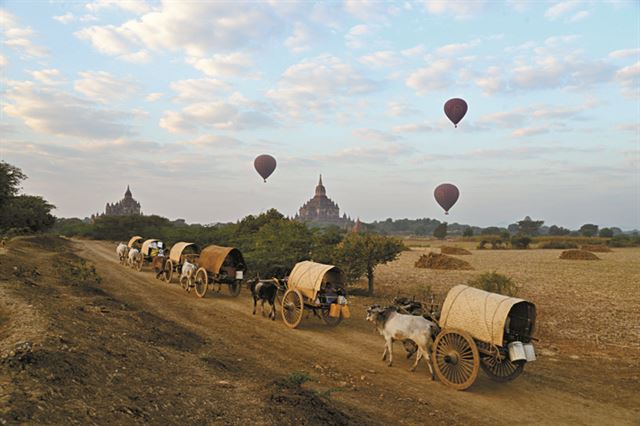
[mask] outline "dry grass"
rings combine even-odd
[[[582,354],[589,352],[607,356],[622,356],[625,350],[640,355],[640,265],[640,248],[624,248],[611,253],[602,253],[600,262],[569,262],[558,259],[562,250],[510,250],[506,251],[472,250],[473,256],[466,258],[476,271],[446,271],[415,268],[414,264],[421,255],[428,253],[430,249],[415,249],[403,253],[398,260],[390,264],[379,266],[376,270],[377,290],[381,296],[388,297],[398,294],[422,296],[429,288],[442,299],[450,288],[484,272],[495,271],[510,276],[521,289],[518,296],[536,303],[538,310],[538,333],[542,347],[562,347],[571,353]]]

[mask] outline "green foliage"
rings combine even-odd
[[[55,218],[50,212],[54,207],[41,197],[37,196],[20,195],[18,196],[9,198],[0,212],[0,229],[6,230],[13,229],[23,229],[30,233],[44,231],[51,227],[55,222]]]
[[[527,236],[531,236],[538,235],[540,227],[544,224],[544,221],[534,221],[528,216],[523,220],[518,222],[518,233]]]
[[[463,237],[472,237],[474,234],[473,230],[470,226],[466,226],[463,232]]]
[[[442,239],[446,238],[447,232],[447,223],[445,222],[440,224],[439,224],[433,232],[433,236],[437,238],[442,240]]]
[[[491,249],[506,249],[509,241],[509,239],[504,239],[500,236],[488,235],[483,237],[480,242],[477,248],[480,249],[487,249],[487,244],[491,244]]]
[[[517,295],[518,291],[518,288],[511,278],[493,271],[493,272],[484,273],[474,278],[470,279],[467,283],[469,286],[481,289],[490,292],[497,293],[512,297]]]
[[[503,229],[496,227],[488,227],[481,230],[481,235],[500,235],[503,230]]]
[[[599,237],[610,238],[614,237],[614,233],[613,229],[609,228],[601,228],[599,232]]]
[[[4,209],[5,204],[12,198],[18,194],[20,187],[20,183],[28,177],[17,167],[3,161],[0,161],[0,211]]]
[[[333,261],[334,249],[343,240],[346,231],[336,226],[332,226],[324,228],[317,228],[313,230],[312,259],[317,262],[324,263],[330,263]]]
[[[539,247],[542,249],[577,249],[578,245],[574,242],[558,240],[553,240],[555,241],[549,241],[544,243]]]
[[[549,227],[548,234],[552,236],[561,236],[568,235],[572,232],[569,229],[561,227],[555,226],[557,225],[553,225]]]
[[[510,238],[510,240],[512,248],[519,249],[528,249],[530,244],[533,240],[531,238],[525,235],[516,235]]]
[[[285,378],[285,382],[291,386],[295,387],[299,387],[305,383],[312,380],[311,376],[305,372],[292,372]]]
[[[399,255],[406,248],[401,240],[394,238],[373,234],[361,234],[351,233],[346,235],[342,241],[337,247],[334,253],[334,263],[342,269],[345,274],[347,280],[350,284],[366,274],[368,281],[368,291],[371,296],[374,291],[374,271],[377,265],[386,263],[395,260]]]
[[[586,237],[592,237],[597,235],[598,233],[598,226],[594,224],[584,224],[580,229],[580,234]]]
[[[626,247],[635,247],[640,246],[640,236],[636,235],[616,235],[606,243],[611,247],[617,247],[621,248]]]

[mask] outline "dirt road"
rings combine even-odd
[[[96,263],[100,274],[106,278],[104,287],[121,299],[133,301],[151,312],[193,330],[200,335],[222,339],[232,354],[245,359],[244,363],[258,364],[272,377],[296,371],[306,371],[331,388],[347,382],[346,390],[335,393],[333,397],[370,412],[373,419],[394,419],[421,424],[429,414],[439,410],[452,420],[457,419],[463,422],[494,424],[510,423],[515,419],[535,423],[592,423],[633,422],[639,414],[623,409],[613,401],[603,402],[582,393],[579,386],[573,387],[582,379],[597,374],[597,370],[565,360],[550,362],[543,357],[518,380],[505,385],[498,385],[481,376],[473,388],[466,392],[457,392],[429,380],[424,366],[414,373],[407,372],[409,362],[404,360],[400,348],[396,352],[396,366],[388,368],[380,360],[382,339],[373,332],[371,325],[364,320],[364,310],[367,300],[354,300],[353,319],[330,330],[311,317],[299,330],[289,330],[279,320],[274,322],[251,315],[250,301],[246,290],[236,299],[220,295],[200,300],[176,287],[154,280],[149,273],[137,273],[117,266],[112,246],[94,242],[83,242],[85,255]],[[334,378],[324,376],[315,366],[332,371]],[[429,404],[423,408],[420,399]],[[348,389],[353,382],[356,389]]]
[[[141,273],[118,265],[112,244],[89,241],[75,241],[75,251],[95,264],[97,272],[102,278],[98,288],[112,299],[134,308],[144,323],[145,315],[159,324],[174,324],[182,331],[176,334],[159,333],[156,339],[175,339],[174,343],[165,341],[165,347],[186,345],[188,350],[170,359],[178,363],[156,371],[153,365],[138,365],[136,371],[129,371],[121,380],[158,376],[158,388],[170,388],[174,382],[185,381],[190,385],[182,396],[218,399],[218,416],[205,422],[233,424],[248,421],[270,424],[296,423],[405,424],[511,424],[515,421],[524,424],[638,424],[640,418],[636,364],[626,364],[609,360],[583,357],[576,359],[540,355],[538,361],[527,366],[524,374],[512,383],[495,384],[480,372],[477,382],[466,392],[453,391],[436,381],[432,382],[423,364],[412,374],[399,344],[394,352],[394,366],[389,368],[380,360],[383,340],[364,319],[365,306],[375,301],[364,297],[352,298],[352,318],[335,328],[327,328],[317,318],[304,319],[300,329],[290,331],[279,318],[275,322],[252,314],[248,290],[244,289],[238,298],[228,297],[224,291],[199,299],[174,284],[170,285],[155,279],[146,269]],[[296,372],[304,372],[313,379],[302,387],[320,396],[316,402],[296,407],[297,401],[278,399],[278,390],[270,392],[266,400],[263,394],[279,379],[289,377]],[[159,418],[148,409],[143,419],[154,423],[163,421],[179,422],[179,416]],[[183,408],[184,418],[190,418],[189,409],[201,410],[196,399],[195,406]],[[332,412],[333,417],[324,417],[313,410]],[[279,412],[269,404],[281,405],[283,411]],[[166,350],[157,355],[168,357]],[[290,414],[300,409],[299,416]]]

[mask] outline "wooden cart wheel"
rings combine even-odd
[[[135,269],[139,272],[141,272],[143,267],[144,258],[142,254],[143,253],[139,253],[137,257],[135,265]]]
[[[172,283],[171,282],[173,276],[173,272],[174,266],[172,261],[168,259],[165,263],[163,272],[163,276],[164,280],[168,283]]]
[[[332,317],[329,315],[330,309],[328,308],[326,309],[321,309],[321,318],[324,323],[328,326],[333,327],[337,326],[342,321],[343,317],[341,312],[338,317]]]
[[[189,291],[192,286],[192,279],[185,276],[181,276],[179,281],[181,286],[185,291]]]
[[[524,368],[525,361],[521,361],[511,362],[507,354],[502,354],[498,351],[492,355],[483,356],[480,361],[480,366],[490,379],[500,382],[505,382],[513,380],[521,374]]]
[[[229,284],[228,287],[229,292],[232,297],[237,297],[240,293],[242,285],[242,281],[240,280],[234,280],[234,282]]]
[[[288,327],[295,328],[300,324],[303,316],[304,304],[302,294],[296,289],[288,289],[283,296],[281,311],[283,320]]]
[[[477,347],[473,339],[467,332],[456,329],[444,329],[437,336],[434,343],[434,360],[435,371],[440,381],[457,390],[464,390],[471,386],[475,380],[478,374],[480,359]]]
[[[208,274],[206,270],[201,266],[197,271],[195,275],[194,284],[195,292],[198,297],[203,298],[207,292],[208,286]]]

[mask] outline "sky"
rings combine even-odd
[[[122,198],[128,184],[145,212],[204,224],[230,221],[274,207],[290,217],[311,196],[321,172],[328,196],[340,205],[341,212],[364,221],[426,217],[481,226],[509,224],[526,216],[574,229],[585,223],[640,229],[640,3],[636,1],[426,1],[392,2],[356,1],[333,2],[235,1],[0,1],[0,159],[20,167],[29,177],[22,187],[27,194],[40,194],[56,206],[57,217],[85,217]],[[432,190],[444,181],[457,185],[462,195],[447,217],[435,201]],[[443,103],[456,96],[466,100],[470,109],[456,129],[444,115]],[[272,154],[279,163],[266,185],[253,169],[253,159],[260,154]]]

